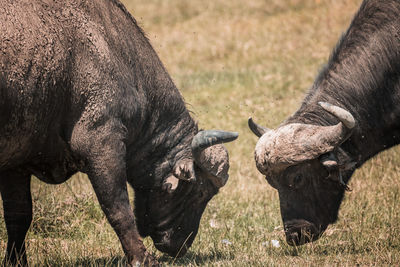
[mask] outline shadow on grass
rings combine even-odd
[[[194,263],[198,265],[207,264],[212,264],[212,262],[223,260],[230,260],[234,259],[234,255],[220,252],[222,251],[215,251],[207,254],[203,253],[197,253],[189,251],[184,257],[175,259],[166,255],[162,255],[161,257],[156,257],[161,265],[169,265],[173,264],[180,265],[187,265],[191,263]],[[80,258],[73,262],[67,262],[55,259],[53,260],[50,259],[39,266],[60,266],[60,265],[69,267],[76,266],[89,266],[93,267],[102,266],[109,266],[113,267],[126,266],[127,262],[124,256],[113,256],[109,257],[104,257],[96,259],[92,257],[86,257]]]
[[[366,246],[360,246],[354,243],[348,242],[344,242],[341,244],[336,243],[334,244],[320,244],[313,247],[308,246],[285,246],[281,251],[281,255],[284,256],[296,257],[297,256],[305,256],[312,255],[316,256],[351,255],[356,255],[368,253],[373,253],[373,248]]]
[[[51,260],[47,261],[43,264],[34,266],[65,266],[69,267],[76,266],[91,266],[95,267],[99,266],[113,266],[111,267],[127,266],[126,263],[125,257],[121,256],[114,256],[110,257],[104,257],[96,259],[95,259],[91,257],[86,257],[77,259],[75,262],[67,262],[63,261],[63,262],[55,260]]]
[[[184,257],[174,259],[174,258],[164,255],[158,258],[161,264],[162,263],[170,265],[171,264],[182,265],[184,266],[190,263],[194,263],[198,265],[208,264],[212,264],[214,262],[224,260],[232,260],[234,259],[234,255],[230,253],[222,252],[218,250],[216,251],[212,251],[209,253],[199,253],[189,251]]]

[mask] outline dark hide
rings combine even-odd
[[[45,182],[55,184],[64,182],[77,171],[87,173],[103,210],[119,238],[129,263],[141,262],[151,265],[157,262],[146,252],[139,235],[151,236],[159,249],[173,256],[183,255],[191,244],[197,232],[201,215],[208,201],[218,192],[218,188],[208,179],[208,175],[194,164],[195,182],[181,181],[175,192],[162,190],[163,182],[172,172],[177,162],[193,162],[191,142],[198,131],[197,125],[191,117],[179,92],[147,39],[135,20],[117,0],[20,1],[0,0],[0,189],[4,205],[4,213],[8,234],[6,261],[14,265],[19,259],[23,266],[27,263],[24,239],[32,218],[30,187],[31,173]],[[126,181],[135,189],[136,219],[129,203]],[[139,226],[138,233],[135,220]]]
[[[347,183],[355,169],[361,166],[364,162],[378,153],[399,143],[400,139],[400,1],[365,0],[346,33],[342,37],[325,68],[320,73],[298,111],[280,126],[296,123],[321,126],[335,125],[340,121],[317,104],[322,101],[344,108],[354,116],[356,125],[348,139],[332,150],[329,154],[321,155],[277,172],[271,173],[261,167],[261,171],[267,175],[267,181],[279,191],[282,217],[288,242],[292,244],[301,244],[318,238],[330,223],[335,223]],[[321,165],[328,158],[337,160],[338,166]],[[340,177],[344,183],[340,183]]]

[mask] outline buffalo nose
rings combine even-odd
[[[323,232],[312,223],[308,221],[302,220],[293,220],[285,224],[285,228],[286,240],[288,244],[293,246],[296,245],[302,245],[309,242],[317,240]]]

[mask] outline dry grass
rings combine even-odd
[[[284,242],[277,193],[270,188],[254,166],[253,151],[257,139],[247,128],[247,118],[252,115],[257,121],[273,128],[297,109],[302,98],[342,32],[346,29],[361,0],[256,0],[240,1],[134,0],[124,2],[144,29],[156,50],[203,128],[220,128],[239,131],[241,135],[237,142],[228,145],[231,157],[231,180],[210,203],[204,214],[198,236],[191,249],[184,258],[176,260],[162,255],[154,249],[149,239],[144,240],[147,246],[166,266],[314,266],[397,265],[400,261],[400,213],[398,207],[400,194],[398,180],[400,149],[392,149],[371,160],[356,172],[350,184],[353,191],[347,194],[337,223],[329,227],[323,238],[315,243],[296,248],[288,247]],[[65,184],[57,186],[46,185],[37,181],[33,182],[34,221],[28,236],[28,251],[32,265],[96,266],[111,265],[123,265],[123,254],[116,236],[104,218],[87,179],[82,175],[75,177]],[[4,254],[6,235],[2,216],[0,216],[0,257]],[[269,242],[274,239],[280,240],[281,248],[272,247]],[[231,245],[222,244],[223,239],[230,240]],[[217,227],[211,227],[210,222],[216,223]]]

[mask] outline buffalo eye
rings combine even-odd
[[[295,185],[299,184],[302,180],[302,176],[303,175],[299,174],[294,177],[294,182],[293,180],[294,184]]]
[[[303,178],[302,174],[298,174],[294,176],[291,180],[289,184],[290,189],[291,188],[295,187],[295,188],[299,187],[300,183],[302,182]]]

